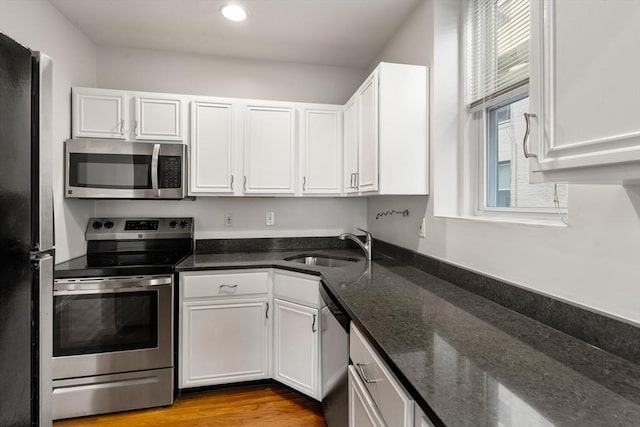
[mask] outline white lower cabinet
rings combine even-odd
[[[385,427],[384,421],[378,409],[359,376],[353,366],[349,366],[348,378],[349,390],[348,394],[349,398],[349,427]]]
[[[320,400],[319,386],[319,329],[320,318],[318,309],[277,299],[274,299],[274,344],[273,375],[275,379],[299,391]]]
[[[317,276],[308,275],[292,272],[275,270],[273,275],[274,295],[274,307],[273,378],[317,400],[322,399],[320,347],[321,318],[320,314],[321,300],[319,292],[320,281]]]
[[[377,410],[384,423],[380,425],[414,427],[414,402],[392,373],[355,325],[351,322],[350,345],[350,358],[353,363],[349,368],[350,377],[356,374],[357,378],[349,379],[359,386],[364,398],[363,402],[369,402],[373,408],[369,408],[369,413],[374,413],[373,409]],[[358,419],[358,402],[352,402],[352,395],[356,398],[355,394],[351,393],[352,386],[350,385],[349,403],[350,413],[350,427],[359,427],[363,425],[379,425],[377,424],[359,424]]]
[[[433,423],[429,420],[427,416],[422,411],[418,405],[415,405],[414,420],[414,427],[434,427]]]
[[[236,273],[224,272],[218,274],[182,273],[180,279],[181,292],[180,307],[179,368],[179,384],[180,388],[204,386],[270,378],[270,311],[268,293],[268,273]]]
[[[248,270],[195,271],[180,273],[180,301],[178,370],[180,388],[205,386],[272,378],[317,400],[322,399],[320,337],[321,327],[319,281],[317,276],[266,269]]]

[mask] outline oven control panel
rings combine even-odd
[[[121,240],[154,239],[183,238],[193,238],[194,220],[190,217],[171,217],[167,218],[91,218],[88,223],[85,235],[87,241],[96,240]]]

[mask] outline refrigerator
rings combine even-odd
[[[32,51],[0,33],[0,426],[51,425],[52,300],[54,255],[53,224],[51,137],[51,60],[46,55]]]

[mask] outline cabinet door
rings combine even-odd
[[[126,139],[127,115],[127,97],[125,92],[101,89],[81,88],[73,88],[73,138],[105,138]]]
[[[319,326],[319,319],[318,310],[297,304],[275,299],[274,304],[275,311],[274,318],[274,378],[279,381],[299,391],[319,400]]]
[[[341,194],[342,145],[341,112],[337,110],[306,108],[303,111],[303,123],[304,153],[302,179],[302,190],[304,194]]]
[[[345,193],[357,193],[358,189],[357,183],[358,165],[358,111],[357,96],[353,96],[345,105],[344,118],[344,171],[343,180]]]
[[[183,141],[182,128],[182,102],[180,98],[169,96],[161,96],[140,96],[136,97],[136,117],[134,127],[134,138],[138,140]]]
[[[180,387],[191,387],[263,379],[269,377],[269,335],[268,304],[267,300],[241,301],[226,300],[213,302],[203,301],[187,301],[182,304],[181,313],[180,355],[179,378]]]
[[[295,141],[295,110],[291,107],[275,107],[250,105],[245,107],[244,118],[244,175],[243,189],[245,193],[294,193]]]
[[[232,159],[234,131],[232,126],[233,122],[233,105],[229,103],[220,103],[193,101],[191,105],[191,170],[190,193],[224,193],[233,191],[234,178],[232,174]]]
[[[348,374],[349,394],[349,401],[348,405],[349,409],[349,427],[385,427],[386,425],[378,410],[352,365],[350,365]]]
[[[637,101],[640,87],[637,71],[640,66],[640,58],[637,54],[637,43],[640,38],[640,2],[622,0],[598,1],[545,0],[531,4],[530,112],[537,116],[532,118],[529,151],[538,156],[530,160],[533,181],[614,182],[640,178],[640,105]]]
[[[378,191],[378,79],[378,73],[376,70],[363,85],[360,89],[357,96],[358,100],[358,135],[359,135],[358,188],[360,192]]]

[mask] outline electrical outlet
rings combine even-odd
[[[423,237],[422,238],[426,237],[426,219],[427,218],[423,217],[420,224],[419,229],[419,237]]]
[[[224,226],[227,227],[232,227],[232,214],[230,213],[225,213],[224,216]]]
[[[265,222],[266,226],[271,226],[275,225],[275,212],[266,212],[265,215]]]

